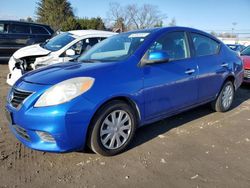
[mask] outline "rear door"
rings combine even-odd
[[[220,50],[220,43],[209,37],[198,33],[190,33],[191,38],[191,42],[193,46],[194,52],[194,58],[198,65],[199,69],[198,81],[199,89],[199,102],[202,102],[214,98],[220,89],[222,83],[221,83],[223,79],[222,78],[223,73],[225,73],[226,69],[223,64],[223,60],[221,58],[219,54]]]
[[[10,26],[9,34],[10,38],[9,41],[13,48],[19,49],[20,48],[30,44],[29,41],[32,38],[29,24],[16,23],[12,23]]]
[[[151,51],[163,50],[167,52],[170,57],[170,61],[161,63],[144,65],[143,69],[144,77],[144,89],[145,107],[145,111],[146,119],[156,118],[158,116],[177,111],[190,106],[197,102],[198,92],[198,86],[196,78],[197,76],[197,65],[195,61],[190,57],[189,47],[186,32],[173,32],[171,33],[167,33],[159,38],[154,43],[149,49],[147,53]]]

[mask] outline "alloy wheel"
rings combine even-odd
[[[225,109],[227,109],[231,106],[233,99],[233,89],[231,85],[227,85],[224,89],[222,95],[222,104]]]

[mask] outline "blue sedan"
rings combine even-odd
[[[6,114],[9,121],[10,128],[17,139],[27,146],[33,149],[52,152],[65,152],[83,149],[88,146],[95,152],[101,155],[110,156],[124,151],[131,142],[137,128],[209,102],[215,111],[224,112],[230,110],[237,88],[241,85],[243,78],[243,66],[240,57],[216,38],[204,32],[190,28],[180,27],[169,27],[135,31],[120,34],[107,39],[98,44],[80,57],[74,61],[62,64],[58,64],[36,70],[28,73],[19,79],[11,89],[7,97]]]

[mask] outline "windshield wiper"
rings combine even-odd
[[[103,60],[95,59],[86,59],[82,60],[79,60],[79,62],[93,63],[96,62],[101,62]]]

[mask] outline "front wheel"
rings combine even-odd
[[[215,111],[220,112],[224,112],[228,111],[231,107],[233,102],[235,91],[233,84],[231,81],[227,81],[223,86],[223,87],[216,100],[212,102],[212,107]]]
[[[125,150],[131,141],[135,133],[136,127],[136,118],[134,110],[127,104],[121,101],[111,101],[102,107],[96,114],[94,118],[89,131],[88,146],[96,153],[106,156],[110,156],[115,155]]]

